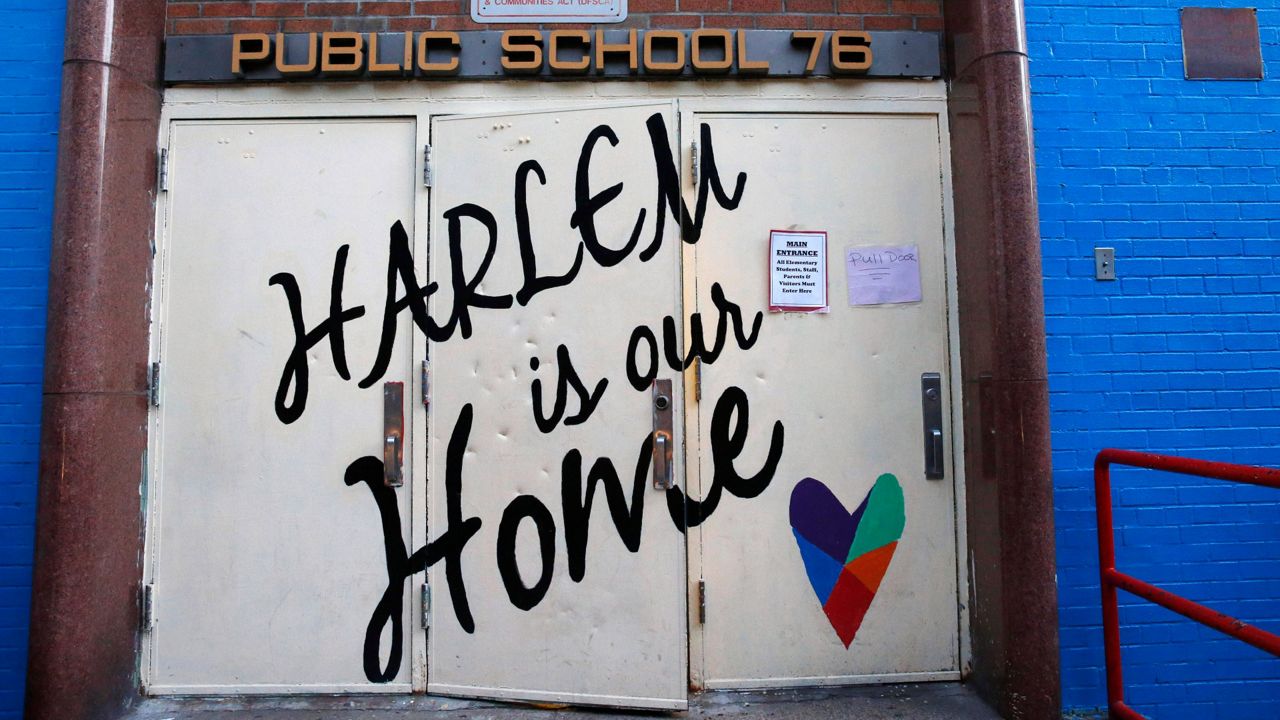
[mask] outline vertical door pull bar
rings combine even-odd
[[[673,481],[672,461],[673,457],[673,412],[672,381],[668,379],[655,379],[652,386],[653,416],[653,435],[652,468],[654,489],[664,490],[672,487]]]
[[[404,430],[403,396],[404,386],[403,382],[385,382],[384,387],[384,415],[383,442],[384,484],[389,487],[398,487],[403,485],[403,462]]]
[[[925,475],[927,479],[942,479],[945,475],[942,400],[940,373],[922,373],[921,378],[921,397],[923,416]]]

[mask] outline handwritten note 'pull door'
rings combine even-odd
[[[407,539],[411,527],[409,485],[388,488],[383,474],[385,416],[400,412],[383,390],[410,382],[409,314],[384,318],[389,248],[409,253],[414,227],[416,124],[414,120],[326,120],[174,121],[167,130],[167,192],[162,194],[156,276],[154,357],[159,378],[150,428],[146,578],[150,611],[144,637],[143,683],[151,694],[409,692],[411,672],[388,642],[370,647],[371,616],[385,622],[388,637],[408,624],[410,590],[403,583],[389,587],[388,526]]]
[[[661,402],[676,420],[661,441],[672,488],[655,487],[655,380],[681,378],[683,368],[669,365],[664,348],[683,349],[680,279],[679,179],[674,105],[652,103],[498,115],[441,117],[434,120],[429,279],[438,286],[427,298],[431,391],[428,428],[429,579],[431,601],[428,654],[428,691],[451,695],[659,709],[682,709],[687,695],[686,559],[680,488],[684,485],[682,382]]]

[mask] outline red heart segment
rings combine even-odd
[[[841,573],[831,594],[823,608],[833,628],[846,648],[851,644],[874,597],[874,592],[866,587],[847,567]]]

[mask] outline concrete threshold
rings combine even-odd
[[[847,687],[744,691],[717,691],[691,694],[688,712],[662,713],[490,702],[418,695],[400,696],[342,696],[198,698],[148,698],[139,703],[121,720],[223,720],[235,719],[270,720],[410,720],[418,718],[439,718],[443,720],[617,720],[621,718],[730,718],[740,720],[998,720],[999,716],[968,687],[957,683],[922,683]]]

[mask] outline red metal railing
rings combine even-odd
[[[1114,464],[1238,482],[1280,489],[1280,470],[1105,448],[1095,459],[1095,485],[1108,703],[1111,717],[1126,720],[1145,720],[1144,716],[1125,704],[1122,674],[1117,587],[1275,655],[1280,656],[1280,637],[1116,570],[1110,474],[1110,466]]]

